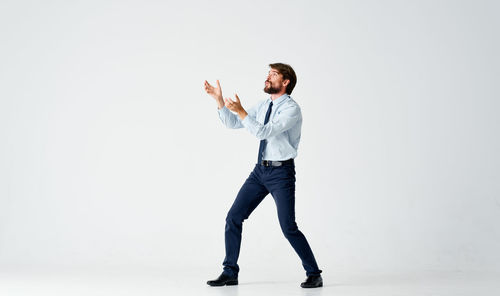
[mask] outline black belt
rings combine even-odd
[[[292,159],[287,159],[289,160],[281,161],[273,161],[263,160],[260,164],[260,165],[268,167],[272,166],[275,167],[287,165],[292,165],[294,164],[294,160]]]

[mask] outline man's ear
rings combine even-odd
[[[287,79],[283,81],[283,85],[286,86],[290,83],[290,80]]]

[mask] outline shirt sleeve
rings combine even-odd
[[[219,117],[222,123],[228,128],[234,129],[243,128],[243,126],[241,123],[241,121],[238,116],[231,112],[228,108],[224,106],[223,108],[217,110],[218,112]]]
[[[222,122],[227,128],[236,129],[243,128],[244,126],[241,119],[235,114],[231,112],[228,108],[224,106],[223,108],[219,109],[218,108],[218,113],[219,117]],[[255,120],[258,106],[254,106],[247,111],[247,115],[246,118],[251,117]]]
[[[265,125],[256,121],[254,117],[247,116],[241,123],[251,134],[255,136],[260,140],[266,139],[277,135],[293,127],[301,118],[301,113],[299,105],[295,105],[287,108],[274,115],[272,120]]]

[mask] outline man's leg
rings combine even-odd
[[[267,179],[265,184],[267,185],[276,203],[279,221],[282,231],[300,258],[303,266],[306,271],[307,276],[314,275],[319,275],[322,271],[319,269],[312,251],[303,233],[299,230],[295,220],[295,170],[293,166],[286,166],[274,168],[271,174],[272,178]]]
[[[242,186],[233,204],[226,217],[225,236],[225,242],[226,256],[223,263],[224,267],[224,272],[230,276],[238,276],[239,268],[237,262],[239,255],[241,243],[242,224],[245,219],[247,219],[252,212],[260,203],[268,193],[267,189],[261,184],[260,177],[261,168],[258,164]]]

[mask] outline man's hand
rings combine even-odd
[[[247,115],[247,113],[243,107],[242,106],[239,98],[236,93],[235,95],[235,99],[234,101],[229,98],[224,99],[225,106],[230,110],[236,113],[237,113],[241,120],[243,120]]]
[[[217,87],[210,85],[205,79],[204,86],[206,93],[213,97],[216,101],[218,105],[218,108],[221,109],[224,105],[224,101],[222,95],[222,90],[218,79],[216,82],[217,83]]]

